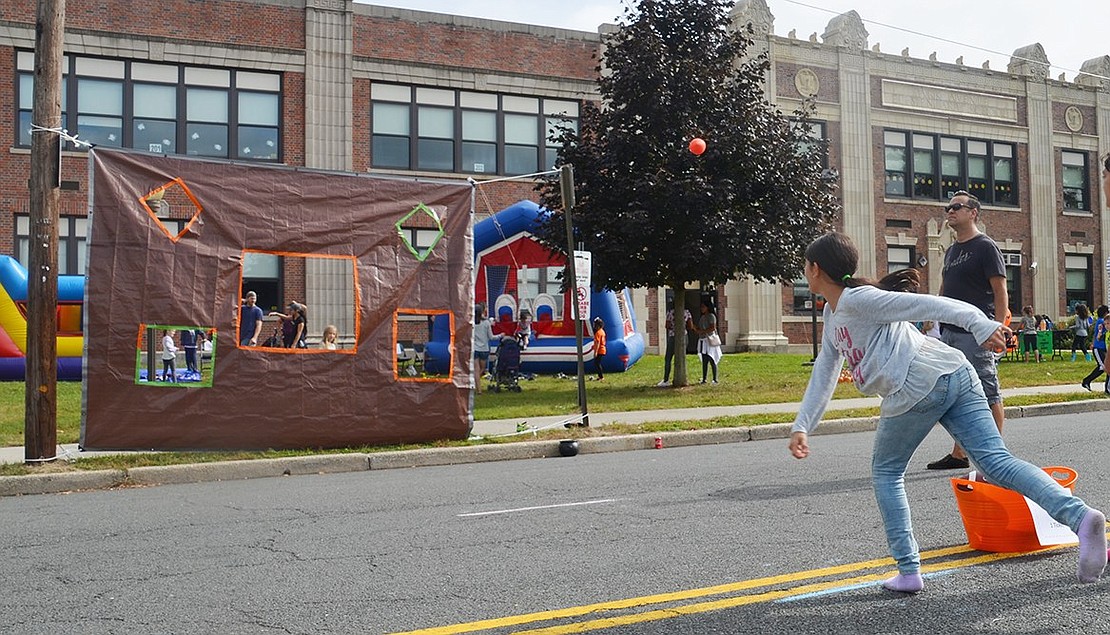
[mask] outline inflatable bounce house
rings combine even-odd
[[[0,381],[23,381],[25,377],[25,362],[27,331],[28,274],[24,266],[12,257],[0,254]],[[85,280],[84,276],[58,276],[57,341],[57,376],[59,380],[77,381],[81,380],[83,337],[82,317]]]
[[[552,253],[533,237],[546,212],[532,201],[521,201],[474,225],[476,275],[475,301],[488,305],[495,335],[515,335],[521,327],[522,320],[530,320],[531,337],[521,356],[520,370],[526,373],[549,374],[577,372],[577,354],[570,294],[560,293],[565,260],[562,254]],[[583,355],[588,371],[593,369],[592,320],[598,316],[604,321],[607,338],[607,353],[602,361],[605,372],[623,372],[639,360],[644,352],[644,339],[635,329],[635,319],[628,290],[592,292],[590,314],[584,325]],[[443,325],[434,329],[429,350],[444,349],[447,330]]]

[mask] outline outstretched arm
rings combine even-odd
[[[807,435],[803,430],[792,433],[789,445],[789,449],[792,455],[798,459],[803,459],[809,457],[809,449]]]

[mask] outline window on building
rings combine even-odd
[[[887,272],[889,273],[913,267],[914,253],[913,247],[892,246],[888,246],[887,251]]]
[[[1062,162],[1063,204],[1064,210],[1089,210],[1090,206],[1088,194],[1089,188],[1089,177],[1086,153],[1071,151],[1062,151]]]
[[[462,172],[497,174],[498,170],[497,153],[497,123],[496,112],[476,111],[462,111]]]
[[[34,60],[33,53],[26,51],[19,51],[16,60],[17,67],[16,86],[18,94],[17,99],[17,129],[15,141],[19,147],[29,147],[31,143],[31,134],[33,103],[33,82]],[[69,56],[63,56],[63,76],[61,102],[61,125],[64,130],[69,128],[67,117],[67,93]]]
[[[174,154],[177,137],[177,93],[176,86],[138,83],[133,86],[133,136],[132,147],[158,153]]]
[[[58,274],[63,275],[85,275],[86,251],[87,217],[60,217],[58,228]],[[16,223],[15,242],[15,257],[25,268],[29,267],[30,231],[30,220],[28,215],[17,214],[15,219]]]
[[[907,133],[891,131],[886,131],[884,135],[885,155],[885,194],[893,196],[908,196],[907,190],[908,180],[907,176],[909,164],[907,157]]]
[[[803,276],[793,280],[793,311],[797,314],[809,314],[813,308],[811,291],[807,279]]]
[[[967,152],[966,167],[967,181],[967,191],[981,200],[990,200],[989,189],[989,162],[987,141],[968,140],[966,144]]]
[[[65,56],[62,89],[63,126],[80,139],[100,146],[129,147],[152,152],[259,160],[280,161],[280,126],[281,76],[277,74],[101,58]],[[33,97],[33,56],[29,51],[17,54],[18,125],[17,144],[22,147],[30,146],[30,122]],[[76,113],[75,126],[68,126],[66,112]],[[81,149],[71,145],[70,150]]]
[[[546,134],[544,140],[544,160],[543,169],[549,170],[554,168],[557,160],[557,152],[560,145],[558,138],[564,128],[576,133],[578,132],[578,104],[574,102],[549,99],[544,99],[544,112],[546,124]]]
[[[1089,307],[1094,306],[1092,293],[1091,260],[1090,256],[1082,255],[1068,255],[1065,259],[1065,278],[1066,302],[1069,313],[1074,311],[1075,306],[1082,303]]]
[[[242,292],[244,296],[249,291],[254,291],[257,297],[256,304],[263,309],[264,313],[271,311],[281,311],[285,309],[283,281],[284,257],[274,254],[250,251],[245,251],[243,255],[242,274]]]
[[[993,161],[994,202],[1000,204],[1017,205],[1017,200],[1015,194],[1014,148],[1011,144],[992,143]]]
[[[889,196],[941,200],[949,199],[955,191],[966,190],[977,196],[983,203],[1016,204],[1013,144],[909,132],[884,130],[885,178],[885,194]]]
[[[229,108],[230,100],[226,86],[230,81],[227,72],[216,69],[186,69],[186,154],[210,157],[228,157]]]
[[[417,252],[424,253],[433,248],[439,240],[443,233],[440,229],[404,226],[400,230],[404,233],[404,237],[408,242]]]
[[[920,198],[938,199],[938,183],[936,175],[936,161],[935,138],[929,135],[913,134],[913,196]]]
[[[559,145],[556,139],[562,127],[577,131],[579,112],[578,102],[545,98],[381,84],[371,86],[372,167],[378,168],[460,172],[474,174],[520,174],[531,173],[554,166]]]
[[[826,137],[826,126],[824,122],[807,122],[805,133],[806,140],[798,144],[798,150],[800,155],[808,153],[816,149],[819,155],[820,161],[822,168],[828,168],[828,157]]]
[[[455,124],[455,91],[419,87],[416,91],[417,105],[417,170],[452,171],[456,165],[454,153],[456,129]]]
[[[942,192],[942,198],[950,198],[957,191],[966,190],[963,173],[963,163],[961,159],[962,144],[960,139],[940,137],[940,177]]]
[[[124,73],[125,67],[123,61],[86,58],[75,58],[76,68],[77,131],[80,139],[96,145],[115,147],[123,147],[123,111]]]
[[[410,149],[412,105],[411,107],[412,91],[411,87],[380,84],[375,84],[372,88],[372,98],[374,102],[372,106],[372,159],[375,167],[386,168],[407,169],[411,168]]]
[[[539,159],[540,135],[539,100],[535,98],[504,96],[503,101],[503,108],[507,111],[504,115],[504,136],[505,170],[507,174],[526,174],[538,171]]]
[[[1005,268],[1006,272],[1006,286],[1009,305],[1008,309],[1011,316],[1020,316],[1021,312],[1020,308],[1024,305],[1023,297],[1021,291],[1022,286],[1021,281],[1021,267],[1015,265],[1007,264]],[[998,315],[998,320],[1003,320],[1005,316]],[[1004,251],[1003,255],[1005,260],[1007,255]],[[1011,322],[1010,326],[1013,327],[1015,323]]]

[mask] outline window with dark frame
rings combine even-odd
[[[58,275],[85,275],[86,251],[87,217],[64,216],[59,218],[58,233]],[[29,265],[30,229],[30,216],[25,214],[17,214],[15,218],[15,257],[26,269]]]
[[[909,166],[907,158],[907,139],[908,133],[897,131],[885,131],[884,136],[885,178],[885,194],[900,197],[909,196],[907,175]]]
[[[809,315],[812,309],[811,299],[812,299],[810,287],[806,278],[803,276],[794,280],[792,284],[792,296],[793,298],[792,307],[794,314],[802,314]]]
[[[371,163],[373,168],[450,172],[470,174],[527,174],[554,168],[559,144],[556,139],[562,127],[577,131],[579,110],[579,102],[549,98],[375,83],[371,88]]]
[[[1062,164],[1062,182],[1063,206],[1064,210],[1083,211],[1089,211],[1091,207],[1088,193],[1090,185],[1088,159],[1088,153],[1064,150],[1061,154]]]
[[[1082,303],[1089,307],[1094,305],[1092,291],[1091,257],[1086,255],[1066,255],[1065,260],[1065,298],[1069,313],[1073,312],[1076,305]]]
[[[282,87],[280,74],[232,69],[221,69],[69,55],[65,57],[62,90],[63,128],[94,145],[134,148],[152,152],[269,161],[281,161],[281,136],[280,107]],[[15,139],[17,147],[29,147],[33,88],[33,53],[21,50],[17,55],[17,131]],[[84,146],[66,145],[66,150],[81,150]],[[76,119],[67,118],[66,113],[76,113]]]
[[[826,123],[821,121],[809,121],[807,125],[806,135],[809,140],[799,144],[799,150],[803,152],[807,152],[816,146],[820,148],[820,164],[822,168],[828,168],[828,151],[826,129]]]
[[[912,246],[888,246],[887,251],[887,273],[893,273],[893,272],[914,267],[915,251]]]
[[[986,204],[1017,205],[1014,162],[1015,148],[1011,143],[971,139],[895,130],[884,130],[885,185],[884,190],[886,196],[938,200],[946,200],[959,190],[969,191]]]

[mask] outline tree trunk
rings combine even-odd
[[[686,323],[684,319],[685,307],[685,285],[672,284],[673,296],[672,307],[674,318],[674,339],[673,344],[675,353],[673,371],[673,387],[683,387],[688,385],[686,345],[687,337]]]

